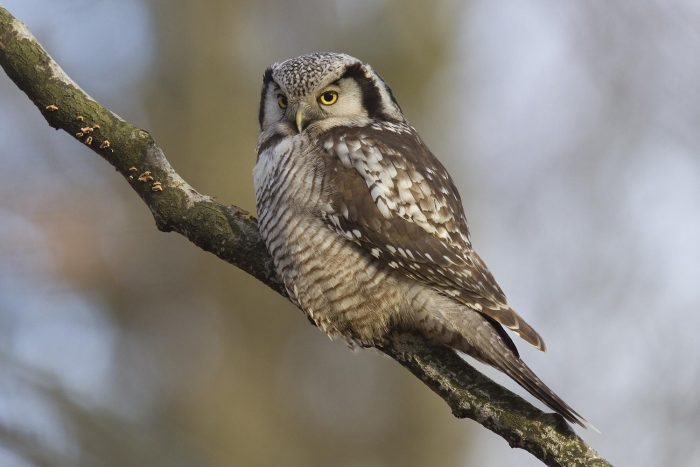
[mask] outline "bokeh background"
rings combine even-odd
[[[581,434],[614,464],[642,466],[700,466],[700,310],[700,5],[694,1],[462,2],[315,0],[310,1],[0,0],[13,14],[22,19],[67,72],[96,99],[155,135],[179,173],[201,191],[254,212],[252,180],[260,77],[268,63],[314,50],[344,51],[370,62],[390,83],[406,114],[455,177],[471,223],[474,242],[515,306],[544,336],[550,350],[544,355],[520,345],[525,358],[544,379],[603,432]],[[0,466],[535,466],[539,462],[472,422],[455,420],[445,404],[399,365],[373,351],[351,352],[309,325],[297,309],[250,277],[174,235],[157,232],[145,206],[107,164],[64,133],[51,130],[29,100],[0,72]],[[497,375],[498,380],[523,394],[515,385]]]

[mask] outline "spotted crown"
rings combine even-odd
[[[322,84],[335,81],[348,66],[362,63],[357,59],[345,54],[327,52],[304,55],[273,64],[270,68],[273,79],[282,86],[289,95],[296,97],[304,96]]]

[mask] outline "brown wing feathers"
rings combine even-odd
[[[546,350],[540,335],[508,305],[504,294],[483,262],[472,248],[460,198],[446,170],[426,148],[408,125],[404,125],[403,132],[388,132],[370,128],[344,128],[340,131],[330,131],[324,142],[333,174],[334,202],[331,225],[366,249],[380,262],[430,286],[493,319],[512,330],[539,350]]]

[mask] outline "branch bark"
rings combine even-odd
[[[240,208],[221,204],[209,196],[200,194],[176,173],[151,135],[119,117],[87,94],[59,67],[23,24],[0,5],[0,64],[10,78],[38,108],[51,127],[63,130],[109,162],[142,199],[151,211],[158,230],[178,232],[200,247],[250,274],[280,294],[286,296],[284,288],[274,271],[272,261],[258,232],[256,219]],[[480,373],[449,349],[433,346],[415,335],[397,334],[391,336],[380,350],[408,369],[447,403],[456,417],[473,419],[502,437],[513,447],[525,449],[549,466],[606,466],[610,465],[582,440],[560,416],[543,412]]]

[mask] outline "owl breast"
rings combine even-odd
[[[385,334],[400,311],[404,298],[400,288],[389,271],[384,270],[351,241],[329,228],[322,216],[330,204],[330,195],[326,177],[326,165],[322,151],[314,151],[303,134],[285,138],[261,152],[254,170],[254,178],[260,231],[274,262],[278,274],[283,281],[292,300],[322,329],[332,337],[341,337],[350,342],[365,346],[371,345]]]

